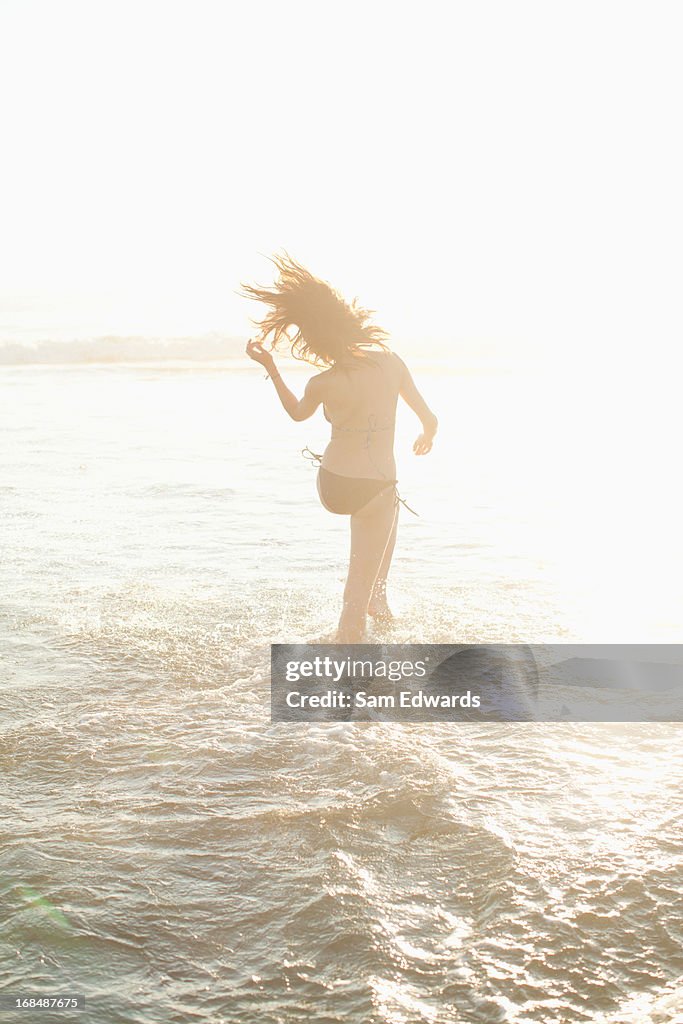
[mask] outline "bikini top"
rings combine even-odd
[[[372,434],[378,432],[394,430],[394,424],[382,427],[377,425],[377,416],[374,414],[368,414],[368,425],[363,427],[346,427],[335,424],[328,415],[326,407],[323,404],[323,412],[326,420],[330,423],[332,428],[331,437],[333,439],[341,433],[357,433],[366,435],[364,447],[367,448],[372,444]]]

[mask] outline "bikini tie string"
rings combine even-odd
[[[397,501],[403,505],[407,510],[416,516],[420,517],[419,513],[418,513],[408,505],[407,501],[401,497],[399,493],[397,488],[395,488],[395,493]]]
[[[321,465],[323,456],[312,451],[310,448],[306,447],[307,448],[302,449],[301,454],[306,460],[319,467]]]

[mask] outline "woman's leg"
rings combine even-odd
[[[369,614],[379,619],[388,620],[394,618],[388,606],[386,593],[387,579],[390,568],[396,542],[399,512],[399,505],[396,500],[393,525],[373,589],[368,608]]]
[[[393,488],[387,488],[351,517],[351,548],[348,574],[344,594],[343,610],[340,619],[337,639],[339,643],[361,643],[365,633],[369,600],[384,556],[394,523],[395,503]]]

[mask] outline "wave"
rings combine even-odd
[[[144,336],[107,336],[84,339],[60,340],[49,339],[26,342],[0,342],[0,365],[45,364],[79,364],[184,361],[200,362],[235,360],[244,356],[244,339],[213,333],[206,336],[163,338]]]

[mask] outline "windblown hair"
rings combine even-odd
[[[273,288],[244,285],[242,295],[262,302],[269,308],[263,319],[253,321],[260,328],[262,341],[266,341],[270,335],[270,349],[276,349],[283,340],[290,348],[293,356],[317,366],[331,367],[370,346],[377,346],[386,350],[384,339],[388,336],[383,329],[369,322],[372,312],[359,306],[355,300],[350,305],[326,282],[314,276],[286,253],[271,258],[279,276]]]

